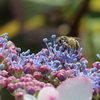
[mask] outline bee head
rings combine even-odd
[[[62,37],[58,37],[56,40],[56,42],[58,45],[59,46],[63,45],[64,42],[68,43],[66,36],[60,36]]]

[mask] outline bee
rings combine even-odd
[[[72,48],[74,50],[78,50],[80,47],[79,41],[81,41],[81,39],[76,37],[71,37],[65,36],[61,36],[56,39],[56,43],[58,44],[58,47],[62,46],[65,41],[67,44],[67,45],[64,49],[64,50],[70,48]]]

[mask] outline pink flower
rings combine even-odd
[[[63,82],[60,86],[56,87],[58,88],[56,89],[52,87],[44,87],[39,93],[37,98],[36,98],[32,96],[33,95],[25,94],[23,98],[25,99],[23,100],[91,100],[92,98],[92,82],[90,80],[85,77],[80,76],[75,78],[69,79],[68,80]]]

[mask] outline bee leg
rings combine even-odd
[[[76,41],[76,47],[75,45],[76,50],[78,50],[80,46],[79,47],[79,43],[80,42]]]

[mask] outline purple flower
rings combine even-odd
[[[34,87],[32,86],[27,86],[26,89],[26,93],[33,95],[36,91]]]
[[[8,82],[7,78],[6,78],[2,76],[0,76],[0,90],[8,84]]]
[[[100,94],[100,63],[99,61],[92,64],[92,68],[87,68],[88,62],[83,56],[81,52],[82,48],[77,49],[79,50],[74,50],[69,44],[69,48],[67,42],[62,43],[62,45],[58,46],[58,44],[56,41],[56,35],[52,35],[50,40],[46,39],[48,38],[43,39],[47,47],[48,48],[42,48],[42,50],[36,54],[30,54],[30,50],[21,53],[21,48],[17,48],[13,42],[9,41],[8,40],[8,34],[6,33],[0,36],[0,89],[4,88],[2,87],[7,87],[8,91],[14,95],[16,100],[23,100],[23,96],[24,96],[24,100],[37,100],[36,97],[38,97],[38,100],[72,100],[90,100],[92,97],[92,91],[94,96],[94,92],[96,95]],[[100,56],[98,53],[97,56],[100,60]],[[36,96],[34,97],[27,94],[29,94]],[[57,88],[55,90],[54,86],[55,87]],[[44,94],[47,93],[46,95]]]
[[[43,74],[47,74],[49,71],[49,69],[47,65],[41,65],[39,69],[39,71]]]
[[[74,48],[68,48],[64,49],[67,44],[68,43],[65,43],[59,47],[57,43],[56,42],[56,35],[52,35],[51,37],[51,41],[50,41],[46,38],[43,39],[43,40],[45,43],[47,47],[47,49],[43,48],[45,49],[43,49],[35,55],[34,55],[33,59],[33,63],[37,65],[38,66],[40,66],[44,64],[48,66],[49,68],[49,69],[53,70],[68,69],[72,69],[74,65],[75,68],[76,66],[75,67],[76,63],[80,63],[81,67],[84,66],[85,66],[88,64],[84,62],[87,60],[82,61],[84,60],[82,60],[83,56],[81,52],[82,51],[81,47],[80,49],[76,51],[77,50],[71,50]],[[65,65],[69,65],[69,64],[73,66],[69,67]]]
[[[8,39],[8,33],[5,33],[1,35],[0,38],[0,53],[4,53],[4,51],[6,48],[7,43]]]
[[[42,76],[40,72],[34,72],[33,77],[38,80],[42,78]]]
[[[56,89],[52,87],[46,87],[42,89],[39,93],[37,98],[33,97],[32,95],[26,94],[24,96],[24,100],[91,100],[92,98],[92,84],[90,80],[84,77],[75,77],[77,78],[70,79],[64,82],[60,85],[56,88],[58,89]]]
[[[64,81],[67,77],[67,74],[65,70],[59,70],[57,76],[57,77],[60,81]]]
[[[14,92],[15,99],[18,100],[23,100],[23,97],[25,93],[25,91],[19,88]]]

